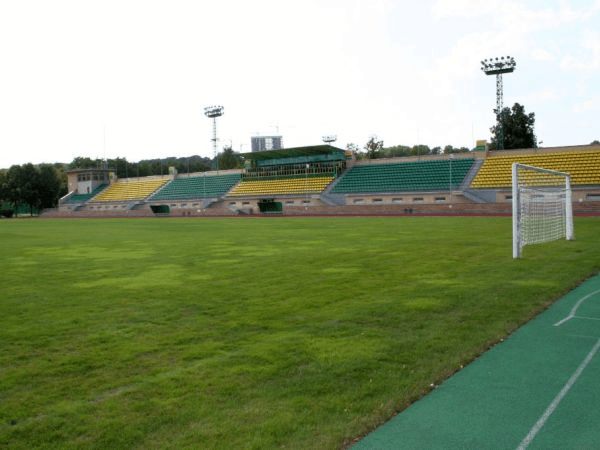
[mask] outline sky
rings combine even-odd
[[[476,139],[490,139],[490,128],[495,122],[496,93],[495,76],[486,76],[481,69],[482,59],[509,55],[516,59],[516,72],[504,75],[504,107],[519,103],[536,116],[536,137],[543,147],[589,144],[600,137],[600,0],[251,0],[138,0],[0,0],[0,169],[24,163],[71,162],[75,157],[124,158],[132,162],[159,157],[212,156],[212,120],[203,115],[205,106],[223,105],[225,114],[217,120],[218,148],[229,145],[237,152],[250,152],[250,136],[281,134],[286,148],[322,144],[323,135],[337,135],[336,147],[345,148],[350,142],[362,147],[374,134],[388,146],[417,144],[474,148]]]

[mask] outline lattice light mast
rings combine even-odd
[[[216,159],[217,154],[217,138],[216,119],[224,114],[224,106],[211,106],[204,108],[204,114],[209,118],[213,119],[213,136],[212,140],[213,144],[213,152]]]
[[[502,127],[501,116],[503,105],[503,85],[502,74],[514,72],[516,63],[513,57],[507,56],[505,59],[505,57],[485,59],[481,61],[482,69],[486,75],[496,75],[496,94],[497,104],[495,112],[497,116],[497,149],[504,150],[504,135]]]

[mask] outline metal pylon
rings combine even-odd
[[[503,84],[502,73],[498,73],[496,76],[496,83],[497,105],[497,150],[504,150],[504,140],[502,119],[503,99]]]
[[[213,153],[216,158],[217,152],[217,131],[216,118],[217,117],[213,118],[213,139],[212,137],[213,145]]]

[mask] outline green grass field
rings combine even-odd
[[[0,220],[0,311],[0,447],[16,448],[183,449],[342,448],[397,413],[546,306],[600,268],[600,218],[575,218],[576,240],[525,247],[523,260],[512,260],[510,218],[341,217],[337,218],[38,220]]]

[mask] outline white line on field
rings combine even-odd
[[[526,449],[541,429],[562,400],[568,393],[583,371],[590,362],[600,347],[600,338],[598,340],[592,349],[565,385],[533,427],[531,429],[527,435],[520,444],[517,450],[522,450]]]
[[[577,311],[580,305],[586,300],[592,296],[596,294],[600,293],[600,289],[585,296],[578,301],[572,309],[569,315],[563,319],[553,325],[555,326],[559,326],[571,319],[574,318]]]

